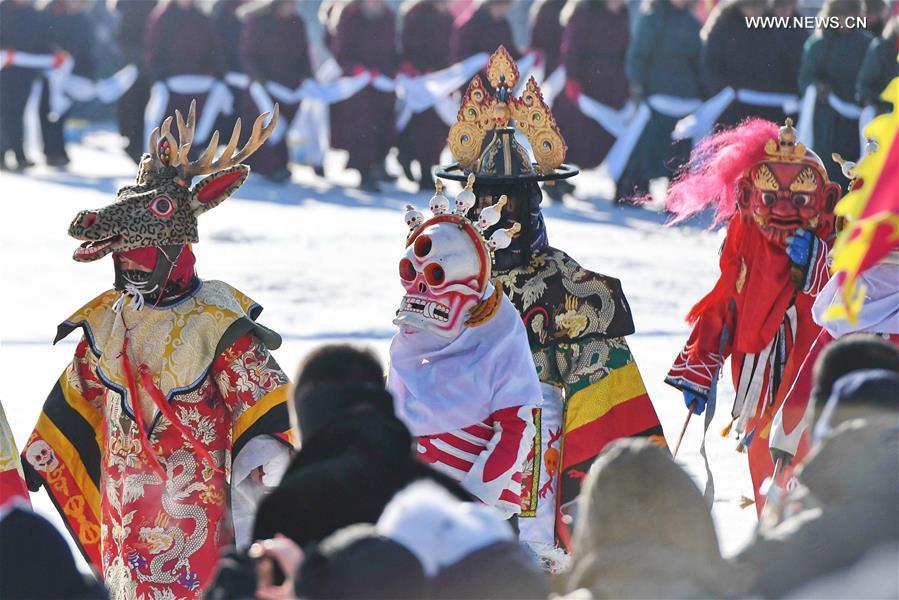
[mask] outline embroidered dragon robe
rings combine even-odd
[[[630,309],[618,280],[586,270],[562,251],[547,246],[533,253],[529,265],[497,274],[496,278],[523,318],[543,395],[543,406],[535,412],[536,437],[524,467],[522,505],[519,523],[522,541],[527,542],[553,571],[564,570],[568,562],[569,533],[572,527],[565,515],[575,518],[576,500],[589,467],[607,444],[616,439],[633,436],[656,436],[663,443],[663,431],[625,337],[635,331]]]
[[[261,465],[286,448],[289,432],[286,393],[288,380],[268,351],[281,343],[278,335],[254,322],[262,307],[221,281],[205,281],[189,296],[166,306],[136,308],[126,301],[117,313],[112,307],[121,294],[113,290],[101,294],[60,325],[56,342],[79,328],[83,333],[73,359],[53,387],[23,453],[26,476],[32,491],[44,485],[88,561],[101,573],[113,599],[198,598],[212,579],[221,547],[232,542],[230,499],[232,468],[255,443],[262,449],[253,465]]]

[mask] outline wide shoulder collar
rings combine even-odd
[[[622,337],[634,333],[634,326],[631,311],[618,279],[586,270],[563,251],[547,246],[532,255],[530,263],[525,267],[518,267],[495,277],[502,283],[504,291],[519,311],[525,324],[531,346],[534,350],[555,344],[568,344],[595,337],[604,338]]]

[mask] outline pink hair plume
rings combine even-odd
[[[708,207],[715,206],[715,213],[712,227],[730,220],[737,210],[737,183],[747,168],[765,159],[764,145],[770,139],[778,140],[778,125],[766,120],[751,117],[735,127],[718,132],[702,140],[693,150],[689,161],[667,191],[666,208],[673,216],[669,224],[675,224],[699,213]]]

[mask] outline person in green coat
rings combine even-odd
[[[627,51],[625,68],[634,101],[639,102],[655,94],[669,95],[684,98],[702,98],[704,94],[701,72],[701,57],[700,24],[691,11],[693,0],[645,0],[636,21],[634,33]],[[628,164],[618,182],[618,198],[645,195],[650,180],[661,177],[671,177],[689,157],[690,140],[673,143],[671,135],[679,118],[667,116],[652,110],[651,117],[635,147]]]
[[[891,104],[883,101],[880,96],[891,80],[899,75],[899,61],[897,61],[897,52],[899,52],[899,17],[893,17],[886,25],[882,35],[872,40],[869,45],[856,80],[856,101],[863,106],[875,106],[878,114],[882,114],[892,111]]]
[[[841,114],[832,106],[833,102],[840,102],[858,110],[854,105],[856,78],[871,39],[871,35],[861,29],[845,27],[819,30],[806,41],[799,73],[799,87],[802,94],[811,85],[817,86],[817,102],[814,113],[813,130],[815,152],[824,159],[829,178],[847,189],[848,181],[842,173],[838,164],[828,158],[833,153],[838,153],[848,160],[858,160],[860,152],[858,116],[853,117]],[[844,25],[848,21],[862,16],[861,2],[857,0],[827,0],[819,16],[825,19],[837,16]]]

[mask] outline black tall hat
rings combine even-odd
[[[504,47],[500,46],[488,62],[486,77],[495,92],[489,91],[482,78],[478,75],[470,83],[459,111],[457,121],[450,130],[448,142],[451,151],[457,162],[440,168],[437,173],[438,177],[465,182],[469,174],[474,173],[479,183],[489,184],[518,183],[565,179],[578,174],[577,169],[563,163],[567,147],[535,80],[529,79],[521,96],[516,99],[510,91],[517,85],[520,76],[516,65]],[[536,161],[532,163],[529,154],[515,137],[519,131],[526,137]]]

